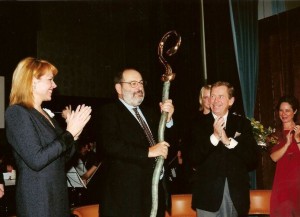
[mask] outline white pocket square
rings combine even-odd
[[[234,136],[234,138],[235,138],[241,135],[241,133],[237,132],[236,132]]]

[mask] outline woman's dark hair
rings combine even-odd
[[[299,106],[299,103],[296,97],[292,95],[285,95],[287,96],[282,96],[279,100],[276,107],[277,111],[279,111],[280,107],[280,105],[284,102],[285,102],[291,105],[291,106],[293,110],[293,111],[297,111],[294,116],[294,121],[296,121],[297,117],[298,110]]]

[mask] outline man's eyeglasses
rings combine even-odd
[[[132,88],[136,88],[139,84],[143,86],[147,85],[146,84],[146,81],[140,80],[142,81],[137,81],[123,82],[118,82],[121,83],[125,83],[129,84]]]

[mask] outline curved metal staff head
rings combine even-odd
[[[172,73],[172,69],[168,63],[163,56],[164,52],[164,47],[165,43],[170,36],[173,35],[175,36],[177,40],[175,46],[172,47],[165,52],[168,56],[171,56],[176,53],[181,43],[181,36],[175,31],[169,31],[163,36],[159,44],[158,49],[158,54],[160,62],[164,65],[166,71],[165,74],[162,75],[162,81],[167,82],[165,81],[170,81],[174,80],[176,74]]]
[[[175,78],[175,74],[173,72],[172,74],[172,69],[166,60],[164,59],[163,54],[163,49],[166,41],[173,33],[176,37],[177,41],[175,46],[170,48],[166,53],[169,57],[176,53],[181,43],[181,38],[179,34],[178,35],[176,31],[170,31],[165,34],[162,38],[160,42],[158,47],[158,51],[159,59],[164,66],[166,70],[165,74],[162,75],[162,80],[164,81],[163,85],[162,102],[164,102],[168,99],[169,95],[169,90],[171,82],[169,82]],[[164,158],[160,155],[157,159],[156,164],[153,175],[152,182],[152,206],[151,210],[150,217],[156,217],[158,206],[158,185],[160,177],[164,162]],[[160,142],[164,141],[164,133],[166,124],[167,116],[167,112],[163,111],[161,115],[158,132],[158,142]]]

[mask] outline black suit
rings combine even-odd
[[[219,210],[223,196],[225,181],[226,177],[228,182],[230,195],[238,214],[246,214],[248,211],[250,203],[249,196],[249,187],[250,189],[248,172],[256,168],[258,161],[258,147],[252,133],[252,128],[249,120],[240,116],[232,114],[228,114],[226,126],[226,133],[229,138],[233,138],[238,142],[237,146],[232,149],[228,149],[220,140],[219,145],[215,146],[210,142],[210,137],[213,133],[213,127],[214,119],[212,114],[208,114],[201,119],[193,131],[193,137],[194,139],[191,151],[191,157],[197,168],[196,179],[193,191],[192,207],[211,212],[215,212]]]
[[[103,107],[101,119],[99,120],[101,124],[101,144],[105,157],[104,163],[105,171],[105,178],[102,190],[103,190],[100,202],[100,216],[133,217],[144,217],[150,215],[151,205],[151,190],[152,178],[155,162],[155,158],[148,158],[148,153],[149,143],[143,130],[136,119],[118,99],[115,103],[107,105]],[[145,117],[155,139],[158,131],[159,117],[160,117],[159,108],[150,110],[139,107]],[[164,213],[163,209],[158,212]],[[161,198],[159,202],[163,202]]]

